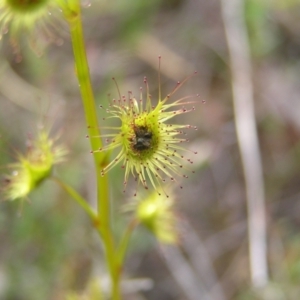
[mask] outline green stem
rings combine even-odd
[[[102,146],[102,142],[100,136],[100,130],[98,125],[95,102],[91,82],[85,47],[81,18],[81,13],[79,0],[72,0],[69,9],[64,9],[64,13],[65,17],[69,23],[76,69],[75,70],[78,80],[85,113],[85,116],[92,150],[99,150]],[[102,238],[105,249],[107,262],[112,282],[112,299],[117,300],[121,299],[119,278],[120,271],[116,259],[116,253],[110,221],[110,212],[109,189],[108,180],[107,176],[102,176],[101,170],[107,163],[108,156],[105,153],[94,151],[93,154],[96,170],[97,182],[97,197],[99,222],[95,225],[99,233]]]
[[[97,220],[97,216],[96,212],[92,209],[84,198],[78,194],[76,190],[75,190],[70,186],[59,179],[60,178],[55,177],[50,178],[52,179],[58,184],[82,207],[94,222],[98,221]]]
[[[120,242],[118,248],[117,255],[119,264],[122,266],[125,259],[125,257],[128,247],[129,242],[133,231],[138,224],[138,221],[135,219],[133,219],[128,225]]]

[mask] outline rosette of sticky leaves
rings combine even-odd
[[[0,0],[0,22],[2,28],[5,28],[5,31],[10,31],[13,35],[19,30],[32,30],[33,28],[42,24],[45,24],[51,15],[51,9],[57,6],[59,1],[53,0]]]
[[[183,147],[182,144],[188,141],[185,137],[184,129],[197,128],[188,124],[178,124],[170,122],[175,116],[193,111],[194,107],[187,108],[185,107],[193,102],[186,100],[197,95],[184,97],[170,103],[170,98],[177,90],[189,77],[182,82],[178,82],[174,90],[163,99],[159,96],[157,104],[153,106],[146,78],[144,80],[147,92],[146,95],[147,99],[145,105],[142,96],[142,90],[139,101],[129,92],[128,97],[119,95],[119,99],[114,101],[107,110],[108,118],[115,118],[119,120],[120,125],[115,127],[108,127],[112,132],[101,136],[105,141],[105,146],[99,149],[95,149],[90,153],[106,151],[111,151],[115,149],[119,151],[115,158],[102,169],[102,175],[106,173],[118,164],[125,170],[124,182],[125,188],[130,174],[148,190],[148,185],[147,180],[157,190],[167,178],[173,181],[177,180],[173,176],[178,175],[184,177],[188,177],[182,170],[186,169],[186,163],[192,164],[192,160],[182,154],[187,151],[190,155],[198,153],[190,151]]]
[[[136,202],[135,207],[135,216],[138,222],[151,232],[158,240],[160,242],[168,244],[174,244],[178,242],[179,238],[177,228],[177,216],[173,208],[174,204],[174,198],[171,194],[168,198],[164,195],[160,195],[156,192],[152,192],[144,200],[140,200]]]
[[[66,11],[71,9],[70,8],[71,3],[75,0],[0,0],[0,40],[6,32],[9,36],[11,46],[13,46],[15,54],[19,54],[20,50],[19,41],[25,36],[31,47],[38,55],[41,50],[40,48],[43,47],[43,43],[52,43],[61,44],[62,40],[59,36],[58,32],[61,32],[63,22],[62,21]]]
[[[65,148],[62,146],[54,146],[54,139],[50,139],[48,133],[45,131],[41,131],[36,140],[31,141],[26,154],[17,154],[17,159],[18,161],[10,165],[9,168],[11,170],[10,174],[6,175],[4,181],[3,191],[5,199],[13,200],[27,197],[29,193],[33,190],[45,179],[51,175],[51,172],[54,165],[64,160],[66,152]]]

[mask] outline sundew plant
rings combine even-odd
[[[122,299],[121,279],[126,253],[133,230],[142,225],[162,243],[171,244],[178,243],[180,238],[177,228],[177,216],[174,210],[174,198],[172,188],[172,182],[181,187],[182,183],[193,171],[193,156],[198,153],[188,150],[187,130],[198,130],[194,125],[177,123],[177,116],[195,111],[196,94],[176,99],[176,92],[194,73],[182,81],[176,83],[174,89],[162,98],[160,86],[160,65],[161,59],[158,55],[159,74],[158,79],[158,96],[149,93],[148,80],[144,78],[143,86],[136,96],[132,91],[123,96],[117,84],[118,97],[98,106],[95,102],[87,59],[83,34],[80,0],[0,0],[0,24],[2,32],[8,32],[8,39],[16,46],[19,35],[26,34],[30,43],[34,34],[38,31],[49,33],[47,26],[51,26],[53,15],[68,24],[74,56],[75,71],[81,96],[86,125],[87,137],[90,143],[90,152],[94,162],[97,191],[97,204],[96,209],[77,191],[53,172],[56,164],[64,161],[68,154],[60,139],[52,138],[47,130],[42,129],[32,141],[26,153],[16,155],[17,161],[9,166],[2,185],[2,192],[6,200],[19,200],[30,199],[30,193],[45,180],[52,179],[87,213],[102,242],[110,281],[110,290],[106,296],[101,295],[101,287],[92,287],[89,291],[89,299]],[[118,168],[123,172],[124,198],[129,209],[120,209],[120,213],[126,210],[130,217],[122,235],[117,238],[114,232],[114,221],[111,217],[111,207],[114,200],[110,195],[110,189],[116,182],[109,182],[109,173],[112,168]],[[98,123],[97,113],[100,110],[105,110],[105,118]],[[69,295],[66,299],[82,299],[74,293]],[[134,192],[127,185],[131,180],[133,184]],[[114,125],[109,124],[110,119],[115,119]],[[27,218],[24,213],[21,218]]]

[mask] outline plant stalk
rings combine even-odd
[[[78,81],[84,109],[90,143],[92,150],[97,150],[102,147],[102,143],[100,130],[98,124],[94,95],[92,89],[89,68],[86,53],[82,25],[80,4],[79,0],[72,2],[71,11],[65,12],[65,17],[69,24],[75,63],[75,71]],[[116,300],[121,299],[120,284],[120,268],[116,258],[117,257],[110,221],[110,210],[109,187],[107,176],[102,176],[101,171],[108,162],[106,153],[92,151],[96,170],[97,184],[97,200],[98,222],[94,223],[94,225],[102,238],[105,250],[107,263],[110,274],[112,286],[111,289],[111,299]]]

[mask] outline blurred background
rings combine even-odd
[[[180,220],[182,243],[177,247],[160,246],[149,233],[141,229],[133,235],[124,272],[124,299],[139,300],[195,300],[299,299],[300,291],[300,183],[300,150],[299,146],[300,124],[299,78],[300,72],[300,2],[296,0],[245,0],[239,16],[246,24],[247,49],[252,70],[253,97],[263,173],[267,224],[267,244],[268,282],[262,289],[252,288],[247,231],[247,200],[244,172],[235,126],[230,55],[224,27],[224,7],[227,1],[213,0],[175,0],[131,1],[83,0],[82,5],[86,45],[94,91],[98,105],[109,105],[109,100],[119,95],[111,78],[115,77],[122,94],[130,90],[137,96],[146,75],[154,101],[158,92],[158,56],[161,55],[161,81],[162,95],[169,93],[178,82],[197,70],[199,75],[191,78],[173,97],[173,101],[183,96],[198,94],[195,112],[178,117],[177,121],[197,125],[198,131],[188,131],[189,143],[188,148],[198,151],[198,155],[193,155],[195,173],[182,181],[183,189],[177,192],[176,207]],[[12,45],[3,42],[0,53],[0,153],[1,175],[6,173],[5,165],[13,162],[17,151],[26,151],[26,141],[30,135],[34,136],[41,125],[50,128],[53,136],[60,134],[60,141],[69,147],[68,160],[55,169],[55,173],[81,192],[91,203],[95,202],[95,179],[80,96],[74,70],[73,56],[67,27],[61,22],[51,24],[55,39],[46,47],[20,36],[20,57],[14,53]],[[30,195],[30,202],[1,202],[0,219],[0,299],[19,300],[63,299],[68,291],[83,291],[92,279],[100,278],[104,290],[107,285],[106,269],[101,244],[84,212],[60,189],[50,180]],[[119,233],[127,219],[120,212],[120,206],[130,200],[131,192],[122,193],[122,170],[116,167],[111,174],[111,187],[114,198],[115,231]],[[35,36],[48,43],[47,37]],[[99,118],[105,114],[99,109]]]

